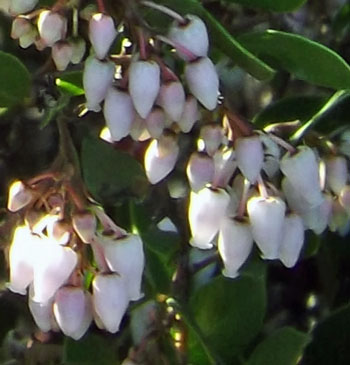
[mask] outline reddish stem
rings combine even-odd
[[[140,28],[138,31],[139,44],[140,58],[141,60],[145,60],[147,59],[146,42],[144,34],[142,30]]]
[[[105,14],[106,12],[105,5],[103,0],[96,0],[96,1],[98,8],[99,12]]]

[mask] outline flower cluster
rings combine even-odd
[[[29,307],[36,323],[41,330],[45,331],[61,329],[64,334],[78,340],[85,334],[93,319],[99,328],[115,333],[119,330],[120,323],[128,307],[129,301],[139,300],[142,296],[141,283],[144,265],[143,245],[139,236],[127,233],[113,222],[100,207],[91,204],[87,211],[79,211],[68,204],[64,191],[58,189],[49,178],[25,184],[19,181],[14,182],[9,190],[8,209],[12,212],[22,212],[24,222],[15,229],[9,252],[10,280],[8,287],[14,292],[25,295],[29,286]],[[88,258],[93,253],[95,263]],[[67,209],[72,212],[67,215]]]

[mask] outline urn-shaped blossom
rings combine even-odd
[[[206,187],[197,193],[191,191],[188,215],[189,222],[192,235],[191,245],[203,249],[210,249],[212,246],[212,242],[219,230],[222,219],[225,217],[227,208],[230,201],[230,196],[224,189],[213,189]]]
[[[203,57],[185,65],[185,77],[189,88],[191,92],[206,109],[210,110],[214,110],[217,105],[217,101],[219,90],[219,79],[214,65],[210,59],[206,57]]]
[[[90,41],[95,52],[97,58],[101,59],[105,58],[117,34],[112,17],[108,15],[100,13],[95,13],[91,18],[89,22],[89,35]]]
[[[14,15],[23,14],[28,12],[34,9],[34,8],[37,4],[39,0],[11,0],[9,6],[9,10],[10,14]]]
[[[44,332],[50,331],[53,327],[54,320],[53,315],[53,301],[52,299],[45,303],[40,303],[33,301],[32,297],[34,293],[32,284],[29,289],[28,302],[29,309],[38,328]]]
[[[202,127],[200,132],[200,136],[204,143],[204,145],[205,151],[209,154],[207,155],[213,156],[223,141],[223,132],[221,126],[217,124],[210,124]]]
[[[11,38],[16,39],[20,38],[22,36],[31,31],[32,26],[29,20],[23,16],[18,16],[13,20],[11,28]]]
[[[129,91],[136,110],[142,118],[146,118],[151,110],[158,95],[160,87],[160,69],[157,63],[151,60],[143,61],[145,60],[138,60],[131,63],[129,70]]]
[[[135,112],[131,98],[129,94],[125,91],[120,90],[114,87],[110,87],[106,95],[104,105],[103,111],[106,122],[106,124],[110,131],[111,135],[113,141],[119,141],[130,133],[131,127],[133,121],[135,116]]]
[[[16,181],[11,184],[11,185],[9,189],[7,206],[8,210],[12,212],[16,212],[26,206],[33,200],[34,196],[34,195],[31,189],[26,186],[20,181]]]
[[[154,106],[151,111],[148,115],[145,121],[146,126],[149,133],[152,138],[160,138],[164,130],[165,126],[165,115],[163,109],[157,106]]]
[[[96,219],[95,215],[92,214],[88,212],[84,212],[86,213],[75,213],[72,217],[72,224],[75,231],[81,240],[85,243],[90,243],[94,238],[97,225]]]
[[[347,161],[345,157],[341,156],[332,156],[328,158],[327,157],[326,161],[326,182],[327,186],[331,189],[334,194],[339,195],[341,191],[345,186],[348,180],[348,172]]]
[[[213,158],[215,168],[215,172],[213,180],[213,185],[221,187],[225,187],[228,183],[237,167],[237,163],[235,157],[235,153],[233,149],[225,147],[216,151]]]
[[[38,29],[41,39],[46,46],[53,46],[54,43],[64,38],[66,34],[67,28],[67,21],[65,17],[56,12],[49,10],[43,10],[40,14],[38,18]]]
[[[262,257],[265,259],[275,259],[279,257],[279,248],[283,235],[283,231],[286,207],[286,205],[283,200],[277,197],[251,197],[247,203],[247,210],[252,230],[253,237],[255,241],[262,253]]]
[[[158,103],[164,110],[167,116],[173,121],[178,122],[181,118],[184,110],[185,100],[185,93],[181,82],[177,81],[169,81],[171,82],[164,83],[161,87],[159,93],[158,99]]]
[[[67,67],[71,60],[73,53],[73,49],[70,43],[66,42],[56,42],[52,47],[52,58],[58,71],[64,71]]]
[[[205,187],[205,185],[212,182],[214,175],[215,170],[213,158],[204,153],[198,152],[194,152],[191,156],[188,163],[186,171],[187,175],[191,188],[194,192],[198,192],[200,190]]]
[[[182,132],[187,133],[191,130],[196,121],[200,118],[199,114],[198,105],[196,98],[191,95],[189,95],[186,99],[184,106],[183,112],[178,124]]]
[[[129,296],[125,284],[125,280],[117,274],[97,274],[93,281],[93,292],[92,299],[95,319],[96,323],[112,333],[116,333],[119,329],[121,321],[127,309],[129,301]]]
[[[71,63],[75,65],[75,64],[79,64],[82,60],[85,54],[86,48],[86,43],[84,39],[82,38],[74,38],[70,40],[70,43],[72,47],[72,51]]]

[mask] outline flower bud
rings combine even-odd
[[[219,230],[222,219],[225,217],[227,208],[230,201],[230,196],[224,189],[218,189],[214,190],[210,188],[205,187],[197,193],[191,191],[188,215],[189,223],[192,235],[191,244],[193,246],[202,249],[208,249],[212,248],[212,242]]]
[[[206,154],[202,153],[194,152],[191,156],[188,163],[186,171],[187,175],[191,188],[194,192],[198,192],[200,190],[205,187],[205,185],[212,182],[214,175],[215,170],[214,166],[214,162],[212,158]]]
[[[59,41],[65,37],[67,29],[67,19],[58,13],[48,10],[43,10],[40,14],[38,18],[38,24],[37,22],[39,34],[42,40],[46,46],[53,46],[55,42]]]
[[[117,34],[112,17],[101,13],[95,13],[91,18],[89,22],[89,35],[90,41],[98,59],[102,59],[105,58]]]
[[[81,240],[85,243],[91,243],[95,236],[96,229],[97,225],[96,219],[94,215],[88,212],[86,213],[77,213],[72,216],[72,224],[75,231]]]
[[[262,168],[264,159],[264,153],[261,141],[259,136],[252,136],[248,137],[244,137],[236,139],[235,144],[236,159],[239,168],[244,176],[253,184],[256,182]]]
[[[233,174],[236,169],[237,165],[235,158],[235,153],[232,148],[223,147],[225,148],[217,150],[213,157],[214,161],[215,168],[215,172],[213,180],[213,183],[215,186],[224,187],[227,185]]]
[[[277,197],[270,197],[266,198],[262,197],[251,197],[247,203],[247,210],[252,230],[253,237],[255,241],[262,253],[262,257],[265,259],[274,259],[278,258],[278,252],[283,234],[283,229],[285,216],[286,206],[283,200]]]
[[[97,317],[97,322],[100,322],[106,330],[112,333],[116,333],[119,329],[120,323],[127,309],[129,301],[129,298],[127,290],[125,286],[125,282],[118,274],[106,274],[108,275],[99,274],[95,276],[93,283],[93,294],[92,298],[95,315]],[[95,318],[96,323],[96,317]]]
[[[114,77],[115,65],[111,62],[104,62],[97,60],[95,57],[91,56],[85,61],[85,66],[83,76],[83,82],[86,100],[87,100],[87,109],[97,112],[101,110],[100,104],[104,99],[113,81]]]
[[[26,33],[19,38],[19,43],[20,47],[25,49],[32,45],[36,40],[38,36],[38,32],[36,28],[33,26],[31,26],[31,30]]]
[[[334,194],[339,195],[341,191],[345,186],[347,182],[348,178],[348,172],[347,161],[345,157],[341,156],[330,156],[326,161],[326,183],[328,187],[332,190]]]
[[[85,54],[86,50],[86,43],[84,39],[82,38],[75,38],[70,40],[70,43],[72,47],[72,51],[73,51],[71,59],[71,63],[75,65],[80,63],[82,60]]]
[[[204,141],[205,149],[208,154],[208,155],[213,156],[223,141],[223,132],[221,126],[217,124],[209,124],[201,128],[200,134],[200,138]]]
[[[184,106],[183,112],[178,124],[182,132],[187,133],[191,130],[194,124],[199,118],[198,104],[196,99],[191,95],[189,95],[186,99]]]
[[[52,329],[53,315],[53,311],[52,307],[53,303],[52,299],[45,303],[34,302],[32,298],[34,294],[33,288],[32,284],[29,289],[28,304],[31,313],[36,324],[41,331],[46,332],[50,331]]]
[[[147,125],[146,124],[145,119],[141,118],[136,112],[136,115],[133,121],[131,128],[130,135],[134,141],[145,141],[149,139],[151,137],[147,129]]]
[[[314,153],[312,149],[306,146],[298,148],[298,153],[294,155],[287,154],[281,159],[280,166],[281,170],[288,179],[295,190],[300,192],[300,193],[308,204],[315,206],[321,204],[323,200],[321,192],[318,164]]]
[[[11,0],[9,4],[9,10],[10,14],[15,15],[23,14],[28,12],[34,9],[38,2],[38,0]]]
[[[72,45],[66,42],[56,42],[52,47],[52,58],[55,64],[58,71],[64,71],[70,63],[73,53]]]
[[[225,268],[223,271],[223,275],[227,277],[234,278],[238,276],[238,271],[248,257],[253,247],[253,238],[250,225],[246,222],[241,222],[227,217],[223,219],[220,228],[218,242],[218,250],[224,264]]]
[[[32,27],[32,26],[29,20],[23,16],[18,16],[13,20],[11,30],[11,38],[16,39],[20,38],[22,36],[31,31]]]
[[[56,320],[60,328],[65,335],[71,337],[76,340],[79,340],[86,332],[92,320],[92,310],[89,293],[85,293],[83,289],[76,287],[63,287],[56,292],[53,309]]]
[[[191,92],[203,105],[206,109],[210,110],[214,110],[217,105],[217,101],[219,90],[219,81],[217,73],[214,65],[210,59],[206,57],[195,60],[196,61],[186,64],[185,69],[185,77],[189,88]]]
[[[188,50],[194,55],[198,57],[203,57],[207,56],[209,44],[209,40],[205,23],[198,17],[194,15],[186,15],[185,19],[187,20],[187,24],[179,24],[175,22],[172,26],[169,31],[168,38]],[[180,46],[177,50],[180,57],[181,57],[185,60],[188,60],[188,56],[182,52]]]
[[[103,240],[103,245],[106,262],[111,270],[118,273],[125,281],[128,294],[130,300],[139,300],[143,295],[141,291],[142,276],[144,268],[144,259],[143,244],[140,236],[130,234],[116,240]]]
[[[144,160],[144,164],[147,177],[151,184],[156,184],[164,178],[173,170],[176,163],[179,152],[179,148],[176,139],[171,135],[162,135],[159,140],[154,139],[149,145],[145,153]]]
[[[304,226],[303,221],[299,215],[295,214],[290,214],[285,217],[284,223],[282,240],[279,249],[279,258],[285,266],[289,268],[293,267],[296,263],[299,257],[304,241]]]
[[[111,86],[106,94],[103,111],[107,127],[109,128],[113,141],[119,141],[130,133],[132,123],[135,117],[135,112],[132,101],[130,96],[127,92],[117,89]]]
[[[129,91],[135,107],[138,113],[142,118],[146,118],[151,110],[157,97],[160,87],[160,69],[157,63],[151,60],[147,61],[140,60],[138,61],[133,61],[130,66],[129,71]]]
[[[158,103],[162,107],[169,118],[173,121],[178,122],[181,118],[184,110],[185,98],[185,93],[181,82],[177,81],[172,81],[162,85],[159,92]]]
[[[160,138],[162,134],[165,127],[165,117],[163,109],[159,107],[153,107],[152,110],[147,117],[145,121],[147,128],[147,129],[149,133],[152,138]]]
[[[16,181],[11,184],[9,191],[8,202],[7,206],[8,210],[12,212],[16,212],[29,204],[33,200],[34,196],[33,192],[20,181]]]

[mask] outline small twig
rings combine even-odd
[[[269,137],[279,145],[285,149],[291,154],[293,154],[296,152],[296,148],[292,145],[286,141],[279,137],[271,133],[270,132]]]
[[[246,208],[246,203],[250,186],[251,185],[248,179],[245,178],[244,181],[243,189],[242,194],[239,205],[236,218],[241,219],[245,216],[244,215]]]
[[[150,8],[152,8],[161,12],[171,17],[176,20],[182,25],[186,24],[187,22],[185,18],[178,13],[171,9],[162,5],[160,5],[150,1],[142,1],[141,4]]]
[[[269,195],[267,191],[266,187],[262,178],[261,175],[259,175],[258,180],[258,187],[260,195],[265,199],[267,199]]]
[[[106,13],[105,4],[104,6],[104,1],[102,0],[96,0],[99,11],[99,12],[104,14]]]

